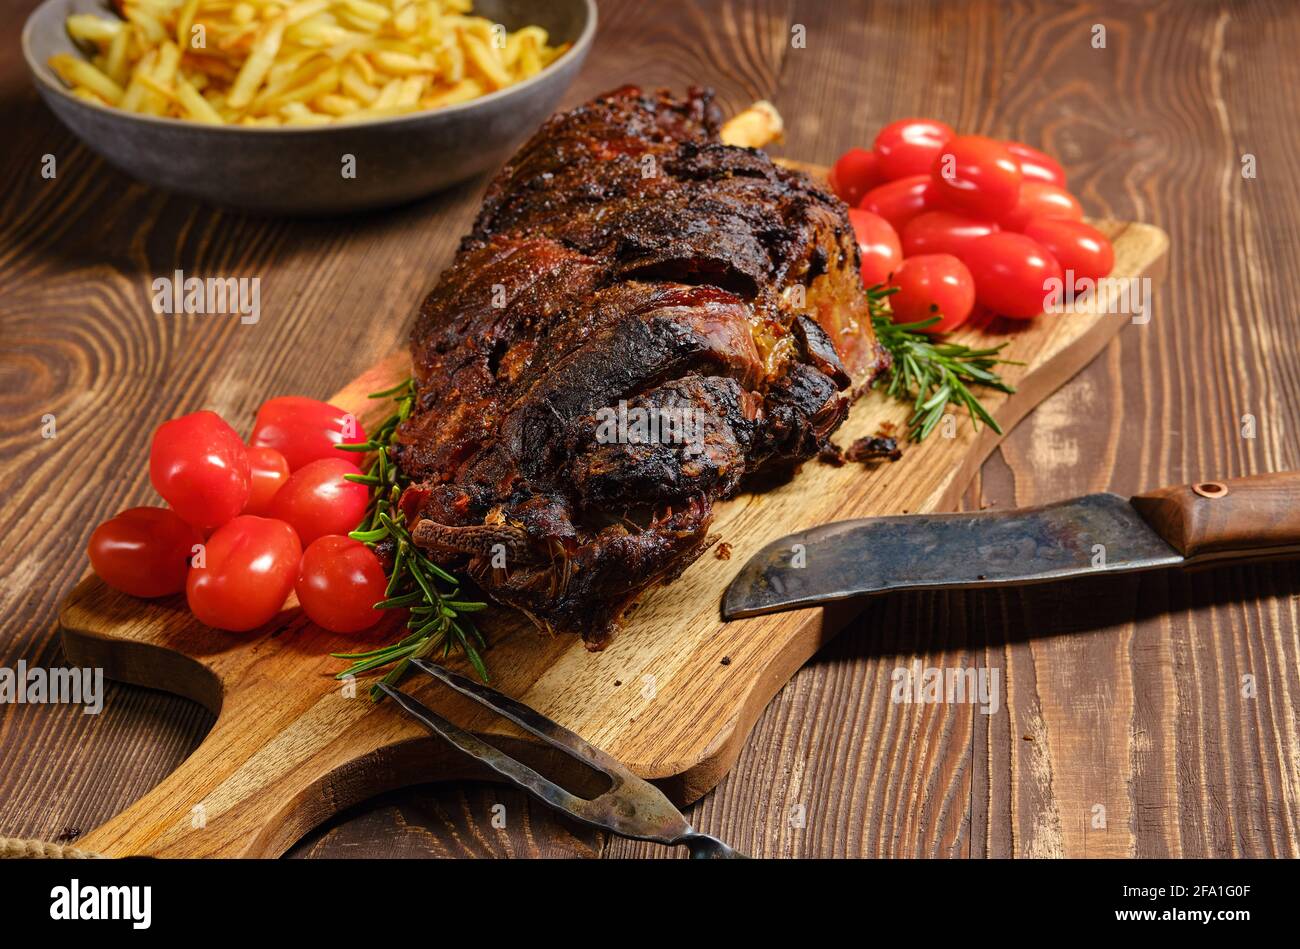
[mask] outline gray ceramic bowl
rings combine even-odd
[[[566,53],[531,79],[469,102],[405,116],[335,126],[286,129],[208,126],[181,120],[149,117],[95,105],[74,97],[46,64],[50,56],[61,51],[82,55],[65,31],[65,17],[74,12],[105,13],[106,0],[47,0],[29,17],[22,34],[23,52],[39,92],[61,121],[110,164],[147,183],[223,205],[266,213],[322,215],[392,205],[420,197],[495,168],[552,112],[588,53],[596,27],[595,0],[476,0],[474,12],[513,29],[534,23],[547,29],[553,43],[573,43]],[[356,178],[342,177],[344,155],[355,155]]]

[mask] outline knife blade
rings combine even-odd
[[[723,595],[722,614],[726,620],[821,605],[857,596],[906,589],[967,589],[1020,585],[1100,573],[1130,573],[1225,559],[1255,559],[1300,553],[1300,473],[1291,472],[1166,488],[1128,500],[1113,494],[1095,494],[1031,508],[966,513],[889,516],[841,521],[818,526],[773,540],[747,561]]]

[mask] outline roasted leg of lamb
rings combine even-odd
[[[413,482],[401,500],[415,541],[441,564],[468,572],[486,592],[552,631],[579,634],[591,649],[603,648],[634,601],[650,586],[676,577],[708,547],[713,501],[733,495],[752,474],[815,456],[847,414],[850,400],[888,364],[872,332],[851,228],[844,204],[798,172],[776,167],[763,152],[720,143],[720,118],[708,92],[693,90],[683,99],[626,87],[549,120],[492,181],[473,229],[420,311],[411,339],[417,406],[400,430],[399,464]]]

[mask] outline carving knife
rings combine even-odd
[[[1127,499],[1105,492],[1036,507],[1002,511],[874,517],[834,522],[791,534],[767,544],[744,565],[723,596],[722,613],[727,620],[825,604],[862,595],[896,590],[985,588],[1021,585],[1106,572],[1123,573],[1237,560],[1258,560],[1300,554],[1300,472],[1284,472],[1165,488]]]

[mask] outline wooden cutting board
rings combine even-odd
[[[64,648],[72,664],[101,667],[110,678],[184,695],[209,707],[218,717],[203,743],[176,771],[131,807],[78,841],[86,849],[116,856],[278,856],[307,831],[350,805],[389,789],[437,780],[490,776],[407,719],[391,703],[371,704],[365,677],[351,691],[332,678],[343,666],[328,653],[387,640],[392,627],[357,636],[327,635],[290,608],[260,632],[236,635],[208,629],[192,619],[181,597],[146,602],[111,590],[91,574],[72,591],[61,613]],[[834,519],[955,509],[966,486],[1000,438],[958,413],[952,438],[937,430],[924,444],[907,446],[900,460],[876,465],[808,463],[790,483],[718,505],[714,530],[731,549],[729,560],[708,552],[673,584],[648,594],[604,653],[588,653],[576,638],[550,638],[513,612],[497,609],[481,614],[494,686],[571,728],[663,787],[680,804],[710,791],[732,765],[761,710],[792,674],[856,613],[852,603],[724,623],[719,618],[720,594],[747,558],[773,538]],[[1001,321],[956,335],[973,346],[1009,342],[1005,355],[1026,365],[1003,368],[1016,394],[981,393],[1005,431],[1091,360],[1129,320],[1104,295],[1084,311],[1004,327]],[[414,676],[406,682],[427,704],[551,775],[582,785],[569,759],[538,748],[528,736]],[[1116,246],[1115,277],[1159,277],[1169,239],[1160,229],[1137,223],[1099,222]],[[365,398],[410,374],[405,352],[390,356],[330,399],[369,422],[388,409]],[[835,439],[842,446],[891,424],[902,430],[908,408],[874,391],[859,401]]]

